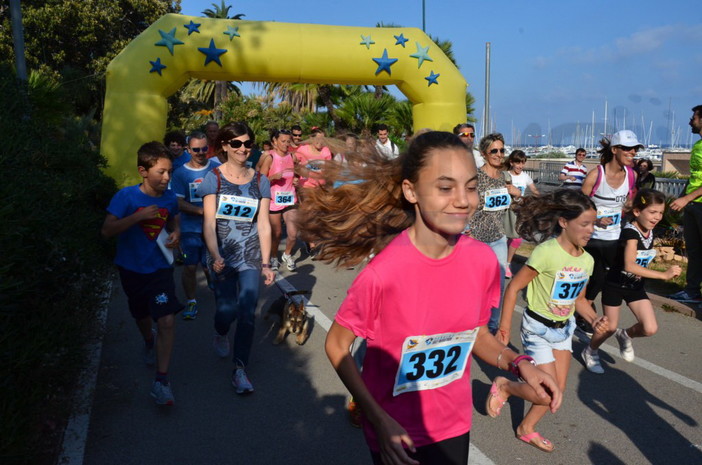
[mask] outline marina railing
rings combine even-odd
[[[558,177],[564,164],[563,162],[542,162],[539,169],[527,169],[525,170],[531,177],[538,186],[543,187],[548,191],[556,188],[562,184]],[[661,191],[667,196],[676,198],[680,196],[684,189],[687,181],[683,179],[674,179],[657,177],[656,182],[655,189]]]

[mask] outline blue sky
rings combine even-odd
[[[508,142],[535,143],[542,133],[539,143],[546,143],[550,131],[552,143],[589,144],[588,139],[573,140],[576,133],[589,133],[595,111],[595,134],[603,132],[605,99],[608,103],[607,132],[626,127],[651,143],[668,145],[672,134],[680,146],[698,140],[691,135],[688,124],[692,106],[702,104],[702,11],[697,0],[655,1],[647,0],[573,1],[569,0],[491,1],[425,0],[426,33],[452,42],[457,65],[469,84],[469,90],[476,99],[476,117],[481,121],[484,102],[486,41],[491,43],[491,65],[490,118],[493,129],[504,133]],[[379,22],[422,28],[422,0],[356,0],[351,2],[259,0],[224,1],[232,7],[231,13],[244,13],[246,20],[254,20],[356,26],[373,26]],[[182,0],[182,14],[198,16],[220,0]],[[248,85],[243,91],[254,92]]]

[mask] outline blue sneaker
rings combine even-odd
[[[197,303],[193,301],[188,303],[186,308],[183,312],[182,317],[185,320],[193,320],[196,318],[198,311]]]
[[[165,405],[170,406],[174,405],[174,399],[173,394],[171,388],[169,384],[164,384],[159,381],[154,381],[150,395],[154,398],[157,405]]]
[[[670,299],[675,300],[682,303],[702,303],[702,296],[699,292],[696,295],[692,294],[685,290],[680,291],[675,293],[667,296],[666,297]]]
[[[240,395],[244,395],[252,393],[254,389],[243,368],[239,367],[234,372],[232,378],[232,385],[236,388],[236,393]]]

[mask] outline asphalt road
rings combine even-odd
[[[329,364],[322,348],[328,326],[357,271],[335,269],[308,259],[299,261],[297,272],[280,271],[278,284],[262,290],[253,351],[248,371],[256,392],[244,398],[236,395],[230,383],[231,360],[217,358],[212,348],[214,299],[201,277],[198,293],[200,312],[196,321],[177,321],[175,346],[170,375],[176,402],[174,407],[157,407],[148,394],[154,373],[141,362],[141,342],[118,283],[114,284],[82,463],[86,465],[114,465],[148,464],[159,465],[260,464],[351,465],[371,462],[361,432],[349,424],[344,407],[346,391]],[[474,411],[470,464],[702,464],[702,343],[702,322],[686,315],[657,311],[660,329],[655,337],[635,340],[636,361],[628,364],[619,357],[614,339],[603,348],[604,376],[587,373],[578,356],[584,345],[576,336],[564,407],[554,415],[547,415],[539,425],[540,432],[557,446],[553,454],[546,454],[515,439],[514,430],[526,410],[523,402],[512,398],[498,419],[486,416],[483,404],[496,369],[474,360],[472,366]],[[279,286],[311,291],[309,311],[315,317],[311,337],[304,346],[297,346],[291,336],[282,345],[274,347],[272,323],[260,317],[280,294]],[[634,321],[630,311],[623,310],[623,323]],[[518,328],[517,314],[512,328]]]

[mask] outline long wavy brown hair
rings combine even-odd
[[[590,197],[578,190],[563,188],[538,196],[526,196],[519,202],[515,204],[513,208],[517,216],[517,231],[520,237],[535,242],[540,243],[561,233],[561,228],[558,221],[561,217],[569,221],[578,217],[584,212],[591,209],[596,210],[595,205]]]
[[[306,194],[299,211],[297,220],[301,238],[307,241],[314,241],[319,249],[318,259],[330,263],[335,262],[336,267],[347,267],[359,264],[372,253],[378,254],[394,237],[414,223],[415,218],[414,207],[405,200],[401,187],[404,178],[412,182],[417,182],[420,169],[425,165],[427,155],[431,150],[439,148],[461,148],[465,151],[465,146],[456,135],[446,132],[429,131],[418,135],[411,141],[407,151],[395,159],[389,159],[376,151],[372,142],[364,141],[356,153],[346,154],[347,163],[327,162],[323,171],[326,183]]]

